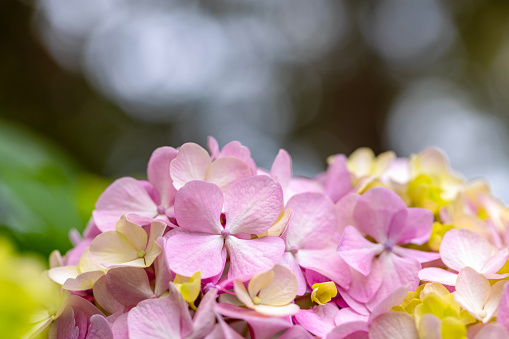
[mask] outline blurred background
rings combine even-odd
[[[161,145],[177,146],[189,140],[205,145],[208,134],[216,137],[221,145],[235,139],[250,147],[258,166],[269,168],[280,147],[292,153],[295,174],[311,176],[324,169],[326,156],[336,153],[349,153],[361,146],[369,146],[377,153],[390,149],[405,157],[433,144],[446,150],[454,168],[469,178],[486,177],[496,195],[509,203],[509,94],[509,2],[500,0],[439,1],[435,0],[185,0],[11,0],[0,2],[0,232],[15,240],[19,247],[47,255],[54,247],[64,251],[72,246],[67,237],[70,228],[83,229],[99,194],[113,179],[126,175],[143,177],[151,151]]]

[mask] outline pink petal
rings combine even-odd
[[[491,287],[489,281],[483,276],[470,267],[465,267],[460,270],[456,283],[456,291],[454,295],[455,299],[462,307],[470,312],[473,316],[479,320],[484,320],[478,316],[487,302],[490,295]]]
[[[306,249],[300,250],[296,255],[296,259],[299,265],[307,269],[311,269],[329,278],[342,287],[346,288],[349,286],[351,279],[349,266],[339,255],[333,247],[328,247],[323,249],[311,250]]]
[[[370,328],[369,335],[370,339],[419,339],[414,318],[408,314],[403,312],[390,312],[381,315],[374,320]]]
[[[143,268],[126,267],[124,268],[116,268],[109,270],[106,276],[106,286],[111,296],[119,302],[127,307],[134,307],[141,301],[152,297],[154,294],[150,286],[150,283],[147,274]]]
[[[300,249],[320,249],[330,243],[330,236],[336,231],[337,223],[335,208],[331,200],[321,193],[302,193],[292,197],[285,207],[294,211],[292,218],[289,223],[284,236],[289,247],[296,246]]]
[[[488,260],[484,265],[481,270],[480,273],[486,274],[487,273],[489,274],[498,272],[504,265],[507,261],[509,255],[508,248],[506,247],[496,253],[491,257]]]
[[[297,279],[298,286],[297,295],[301,296],[301,295],[305,294],[307,289],[307,285],[306,280],[302,271],[294,256],[289,252],[285,252],[278,264],[286,267],[290,269]]]
[[[174,187],[178,190],[188,182],[194,180],[205,180],[207,171],[211,162],[210,158],[206,150],[194,143],[186,143],[179,148],[177,156],[171,161],[170,168],[170,172]]]
[[[230,265],[228,275],[228,279],[238,279],[242,280],[257,273],[271,269],[282,257],[285,250],[285,245],[283,240],[278,237],[271,236],[250,240],[239,239],[234,236],[228,236],[225,241],[228,252],[230,256]],[[170,261],[170,268],[172,266]]]
[[[347,306],[351,307],[354,311],[360,314],[368,316],[371,312],[366,306],[365,302],[360,302],[355,299],[346,291],[343,288],[339,287],[338,289],[338,293],[340,294]],[[339,304],[338,302],[338,305],[343,306]]]
[[[121,313],[129,309],[113,297],[107,287],[106,280],[106,276],[101,277],[94,285],[93,290],[94,299],[103,309],[112,314]]]
[[[112,325],[112,330],[114,339],[124,339],[128,338],[128,313],[123,313],[115,319]]]
[[[482,326],[482,327],[475,337],[472,338],[476,339],[494,339],[509,338],[509,332],[502,326],[496,323],[489,323]]]
[[[271,177],[281,184],[282,187],[287,187],[289,184],[292,177],[292,160],[288,152],[283,149],[280,149],[272,165],[270,173]]]
[[[295,316],[295,318],[301,326],[316,336],[323,337],[333,330],[335,326],[335,318],[339,311],[338,307],[331,303],[326,303],[328,304],[315,306],[313,308],[306,310],[301,309]]]
[[[185,337],[191,333],[182,333],[185,328],[181,323],[187,323],[191,324],[191,318],[188,312],[181,312],[179,302],[170,296],[166,296],[158,299],[151,299],[140,302],[137,306],[130,310],[128,316],[128,324],[129,338],[132,339],[160,338],[161,339]]]
[[[330,197],[333,202],[337,202],[344,196],[348,193],[352,191],[352,184],[351,175],[347,168],[346,161],[346,157],[343,155],[335,155],[333,162],[328,168],[326,173],[325,182],[325,193]]]
[[[424,268],[418,272],[419,279],[423,281],[436,282],[449,286],[456,286],[457,274],[440,268],[432,267]]]
[[[169,270],[165,255],[159,255],[154,262],[155,280],[154,293],[158,296],[162,295],[166,291],[168,290],[169,282],[173,280],[174,274]],[[166,239],[161,237],[156,240],[157,243],[160,248],[164,249],[166,244]]]
[[[353,218],[353,212],[356,205],[361,196],[355,193],[351,193],[346,195],[335,204],[337,214],[338,226],[338,231],[341,235],[346,227],[346,226],[350,225],[355,226]]]
[[[440,248],[440,254],[445,265],[454,270],[458,271],[462,268],[468,266],[481,273],[482,268],[491,257],[495,251],[495,248],[483,237],[477,233],[466,229],[454,229],[449,231],[444,236]]]
[[[365,303],[372,299],[375,294],[378,290],[383,280],[384,273],[378,260],[374,260],[372,264],[371,270],[368,276],[365,276],[356,270],[352,269],[351,272],[351,283],[348,292],[349,295],[359,302]]]
[[[250,167],[252,172],[252,176],[256,174],[257,167],[251,156],[251,153],[248,147],[244,146],[238,141],[232,141],[224,146],[221,150],[220,157],[234,157],[240,159]]]
[[[215,309],[217,293],[217,290],[211,288],[205,295],[201,301],[193,319],[193,331],[192,338],[203,338],[212,331],[216,323],[216,314]]]
[[[420,245],[428,241],[430,237],[434,219],[433,213],[429,210],[420,208],[408,208],[404,214],[400,212],[395,214],[389,230],[389,239],[395,244],[403,244],[412,243]]]
[[[436,252],[428,252],[401,247],[399,246],[394,246],[393,251],[395,253],[402,257],[405,257],[417,259],[420,263],[430,262],[435,260],[440,259],[440,254]]]
[[[223,194],[219,187],[214,184],[196,180],[189,182],[178,191],[175,198],[175,216],[181,230],[188,232],[197,233],[220,234],[223,229],[220,220],[223,204]]]
[[[94,220],[98,228],[103,232],[114,230],[116,223],[123,214],[133,213],[147,217],[153,217],[157,215],[157,206],[139,182],[135,179],[128,177],[124,177],[113,182],[101,195],[97,201],[93,213]]]
[[[217,311],[222,315],[236,319],[242,319],[247,322],[254,333],[254,338],[261,339],[269,339],[276,333],[285,329],[290,328],[292,324],[289,317],[271,317],[265,316],[253,310],[244,308],[230,304],[222,303],[218,303],[216,307]]]
[[[399,286],[388,294],[385,298],[381,299],[372,309],[372,313],[371,313],[368,321],[370,323],[382,313],[390,312],[393,307],[401,304],[406,297],[409,290],[408,286]]]
[[[86,339],[113,339],[113,334],[110,326],[108,322],[104,316],[100,315],[93,315],[90,319],[90,324],[87,333]]]
[[[222,191],[226,191],[231,185],[245,178],[252,176],[252,171],[245,162],[233,157],[224,157],[216,159],[210,166],[206,176],[206,180],[219,186]]]
[[[339,243],[337,251],[343,260],[350,266],[364,275],[367,276],[370,272],[373,259],[384,250],[384,246],[381,244],[375,244],[364,238],[354,226],[347,226],[344,231]]]
[[[207,144],[209,151],[211,155],[211,159],[213,160],[217,158],[218,157],[220,152],[218,143],[216,139],[214,137],[210,136],[207,139]]]
[[[224,238],[220,235],[203,235],[184,233],[177,233],[166,240],[165,250],[166,258],[171,270],[181,275],[189,277],[200,270],[202,279],[212,277],[220,273],[225,265],[226,255],[226,251],[224,247]]]
[[[158,147],[152,154],[148,164],[147,171],[148,180],[151,182],[159,194],[161,200],[160,204],[165,207],[169,207],[175,195],[176,191],[173,185],[170,173],[170,163],[177,155],[178,151],[171,147]]]
[[[280,338],[281,339],[313,339],[314,337],[306,330],[301,326],[297,325],[296,325],[287,330]]]
[[[365,330],[367,330],[368,326],[368,321],[369,317],[365,315],[360,314],[356,312],[351,308],[342,308],[344,309],[340,309],[338,313],[336,314],[335,321],[336,326],[338,326],[348,324],[354,322],[361,322],[365,324]]]
[[[354,217],[355,225],[361,232],[371,236],[379,243],[385,243],[388,237],[392,220],[395,214],[402,210],[406,210],[406,205],[396,193],[384,187],[374,187],[361,196],[354,210]]]
[[[509,331],[509,285],[506,284],[506,285],[502,294],[499,306],[497,318],[497,322],[501,324]]]
[[[216,324],[214,328],[205,338],[206,339],[242,339],[243,337],[232,329],[221,317],[218,317],[218,324]]]
[[[335,318],[336,327],[327,335],[327,339],[332,339],[351,338],[348,336],[358,334],[362,337],[362,333],[368,334],[368,317],[357,313],[350,308],[344,308],[339,311]]]
[[[224,206],[226,217],[226,228],[233,234],[241,233],[256,234],[264,232],[275,223],[279,216],[283,202],[283,193],[280,185],[268,176],[255,176],[240,181],[230,187],[225,194],[224,202]]]

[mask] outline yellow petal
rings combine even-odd
[[[311,300],[321,305],[322,305],[328,302],[337,295],[337,290],[334,282],[330,281],[329,282],[317,283],[312,286],[313,290],[311,294]]]
[[[269,270],[269,271],[262,272],[255,275],[250,281],[248,285],[248,291],[251,298],[254,298],[259,293],[261,289],[265,287],[273,280],[274,276],[274,272],[273,270]]]
[[[118,265],[133,261],[138,259],[138,249],[134,248],[133,246],[122,233],[115,231],[109,231],[98,235],[92,242],[90,248],[90,257],[93,262],[98,265],[103,265],[107,267],[113,265]]]
[[[295,299],[298,288],[297,280],[293,273],[287,268],[277,264],[273,269],[274,277],[265,287],[261,289],[258,295],[260,299],[261,304],[276,306],[282,306],[288,304]]]
[[[285,209],[287,210],[282,211],[274,225],[272,226],[266,231],[257,235],[258,238],[268,236],[275,236],[279,237],[285,230],[293,214],[293,211],[289,209]]]
[[[189,277],[184,277],[177,275],[175,279],[175,285],[178,289],[184,298],[188,303],[192,303],[196,300],[199,295],[201,288],[201,272],[196,272],[192,277],[188,278]]]
[[[129,221],[126,215],[122,215],[120,219],[116,225],[116,231],[126,237],[127,241],[129,241],[134,248],[138,250],[145,250],[147,245],[147,235],[144,229],[140,226],[133,223]]]
[[[244,283],[239,280],[235,280],[234,283],[234,291],[237,297],[243,304],[249,308],[254,308],[254,304],[247,291],[244,285]]]

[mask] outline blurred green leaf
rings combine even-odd
[[[10,230],[22,247],[48,254],[54,249],[58,249],[62,251],[69,249],[71,245],[68,239],[68,233],[70,229],[75,228],[81,231],[90,217],[95,201],[107,185],[107,181],[82,171],[75,163],[53,144],[30,131],[19,126],[0,121],[0,225]]]

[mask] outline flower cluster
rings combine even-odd
[[[33,327],[32,336],[47,333],[56,338],[284,338],[509,338],[509,290],[505,286],[508,276],[509,210],[493,197],[484,182],[467,182],[452,170],[443,154],[433,148],[407,158],[397,158],[391,151],[375,156],[370,149],[359,149],[349,156],[336,155],[329,157],[327,170],[313,178],[293,177],[291,156],[281,149],[269,171],[258,168],[246,147],[235,141],[220,149],[215,139],[209,138],[208,151],[194,143],[186,143],[179,148],[161,147],[154,151],[148,164],[146,181],[127,177],[114,181],[98,199],[92,218],[82,237],[73,236],[75,247],[64,256],[57,252],[51,254],[49,275],[56,296]]]

